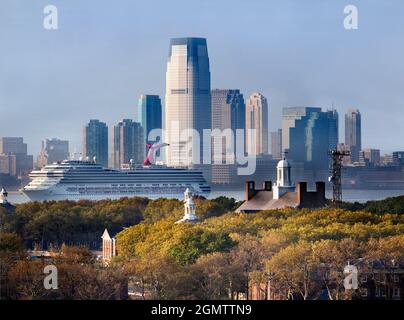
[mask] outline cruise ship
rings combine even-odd
[[[196,195],[209,196],[210,188],[203,176],[202,171],[194,169],[159,166],[131,166],[127,169],[112,169],[106,168],[94,161],[82,160],[65,160],[44,167],[40,170],[35,170],[30,173],[31,182],[21,191],[33,201],[66,200],[80,200],[84,199],[91,200],[116,199],[136,196],[154,199],[161,198],[175,198],[182,199],[184,191],[188,188]]]

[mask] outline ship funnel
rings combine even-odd
[[[152,145],[148,144],[146,144],[146,146],[149,150],[147,155],[143,162],[144,165],[148,166],[154,164],[155,164],[155,155],[158,149],[170,145],[167,143],[163,143],[157,142]]]
[[[95,155],[93,158],[93,162],[96,163],[96,159],[97,159]]]

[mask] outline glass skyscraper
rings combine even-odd
[[[165,128],[167,136],[163,139],[171,145],[167,148],[167,161],[168,165],[184,166],[190,166],[195,163],[189,151],[189,145],[193,139],[188,137],[192,134],[186,134],[188,129],[195,129],[199,134],[201,141],[199,147],[199,156],[197,160],[202,164],[203,150],[203,146],[208,147],[208,144],[202,144],[203,129],[211,129],[211,102],[209,61],[206,38],[175,38],[171,39],[167,64],[166,81],[165,110]]]
[[[361,115],[358,109],[349,109],[345,116],[345,144],[351,152],[351,162],[359,162],[359,153],[362,148],[361,141]]]
[[[339,142],[339,116],[337,110],[333,109],[332,110],[328,110],[327,113],[329,124],[329,148],[333,150],[336,150]]]
[[[216,89],[211,91],[212,103],[212,130],[217,129],[225,133],[225,130],[230,129],[233,133],[234,141],[231,141],[225,138],[225,134],[220,137],[213,137],[212,146],[213,144],[212,153],[212,183],[227,184],[234,182],[237,177],[237,168],[236,164],[226,163],[226,159],[232,159],[235,163],[236,148],[242,148],[242,153],[244,154],[246,146],[236,141],[236,130],[239,129],[245,130],[245,104],[243,94],[237,89],[233,90],[229,89]],[[217,139],[221,139],[221,141],[217,141]]]
[[[130,164],[130,161],[133,160],[134,164],[140,164],[143,162],[145,154],[143,129],[140,123],[134,121],[130,119],[122,119],[114,128],[113,144],[114,166],[116,168],[120,168],[124,165]]]
[[[303,162],[313,169],[327,169],[329,161],[328,151],[335,145],[335,133],[338,132],[338,125],[335,121],[335,117],[331,117],[329,112],[321,112],[321,108],[295,107],[283,108],[283,117],[282,138],[283,148],[288,154],[288,158],[297,162]]]
[[[83,132],[83,157],[89,157],[90,161],[94,157],[96,157],[96,161],[104,166],[108,167],[108,128],[106,124],[97,120],[90,120],[88,124],[84,127]]]
[[[156,141],[162,139],[154,139],[153,141],[149,140],[149,133],[154,129],[162,129],[162,109],[160,97],[157,95],[152,95],[142,94],[139,99],[138,103],[137,120],[141,125],[143,129],[145,142],[152,144]]]

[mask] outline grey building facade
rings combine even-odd
[[[361,115],[358,109],[349,109],[345,115],[345,145],[350,149],[351,153],[351,162],[359,162],[359,153],[362,148],[361,135]]]
[[[24,141],[22,137],[0,137],[0,156],[2,154],[1,167],[3,167],[2,172],[9,174],[12,176],[22,176],[27,174],[32,171],[33,167],[33,156],[27,154],[27,145]],[[5,172],[7,167],[8,172]]]
[[[40,168],[58,161],[61,161],[69,158],[69,142],[66,140],[62,140],[55,138],[50,139],[45,139],[41,144],[41,151],[38,157],[37,162],[37,166]]]
[[[83,132],[83,156],[87,157],[91,160],[96,156],[96,162],[108,167],[108,128],[106,124],[97,120],[90,120],[88,124],[84,127]]]
[[[224,132],[229,129],[233,134],[233,141],[224,135],[218,136],[214,136],[212,140],[212,183],[221,184],[230,184],[237,181],[237,173],[235,156],[237,151],[236,148],[241,148],[244,154],[246,145],[236,141],[236,133],[238,129],[245,130],[245,106],[243,94],[237,89],[216,89],[211,91],[212,103],[212,130],[216,129]],[[227,163],[231,158],[233,163]]]
[[[124,119],[114,126],[113,137],[113,148],[114,162],[113,166],[116,168],[120,168],[124,165],[128,165],[132,159],[135,164],[140,164],[143,162],[145,154],[144,143],[144,133],[141,124],[130,119]]]
[[[281,159],[282,157],[282,129],[278,129],[277,131],[273,132],[272,131],[270,135],[271,139],[271,154],[273,159]]]

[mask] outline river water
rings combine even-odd
[[[404,195],[404,190],[360,190],[350,189],[348,190],[343,190],[343,200],[349,202],[365,202],[371,200],[380,200],[389,197]],[[213,190],[211,193],[209,198],[215,198],[221,196],[232,197],[239,201],[245,199],[245,190]],[[15,204],[29,202],[29,199],[23,194],[19,192],[9,192],[8,202]],[[331,191],[327,191],[327,198],[332,198]]]

